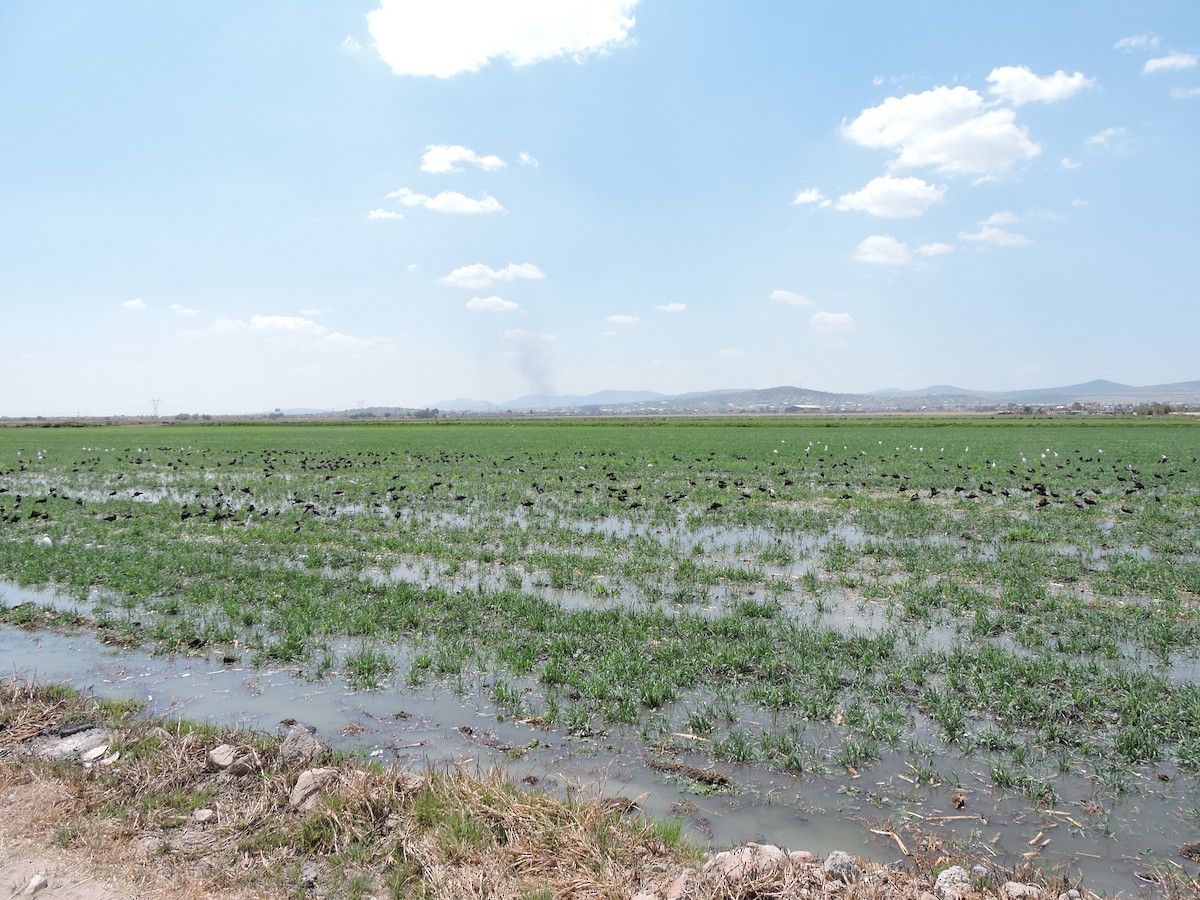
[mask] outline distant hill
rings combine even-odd
[[[967,411],[1024,407],[1068,407],[1076,403],[1089,406],[1128,408],[1141,404],[1159,402],[1200,407],[1200,380],[1138,387],[1100,379],[1079,384],[1008,391],[987,391],[942,384],[920,389],[884,389],[865,394],[827,392],[790,386],[761,389],[729,389],[666,395],[650,391],[602,391],[585,395],[529,395],[494,404],[463,397],[430,405],[445,413],[517,413],[646,415],[651,414],[694,414],[703,415],[766,412],[814,412]]]

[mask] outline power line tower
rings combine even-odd
[[[159,405],[161,401],[161,398],[151,398],[153,413],[152,413],[154,418],[159,418]]]

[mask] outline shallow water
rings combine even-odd
[[[584,740],[502,715],[491,701],[487,678],[412,686],[395,679],[381,690],[354,690],[338,679],[311,680],[293,667],[223,666],[209,658],[151,655],[139,650],[104,646],[91,634],[30,631],[0,626],[0,655],[8,674],[69,683],[102,696],[128,698],[144,703],[148,712],[280,734],[280,720],[290,716],[315,726],[325,742],[385,762],[418,767],[465,767],[474,772],[503,766],[514,780],[554,792],[630,797],[649,816],[683,819],[692,839],[718,847],[757,839],[823,854],[838,848],[884,861],[902,861],[897,840],[878,831],[894,831],[910,846],[923,839],[965,851],[983,864],[1069,866],[1094,890],[1134,892],[1147,887],[1134,874],[1170,860],[1180,845],[1195,838],[1200,797],[1195,780],[1174,770],[1137,772],[1123,797],[1101,792],[1094,775],[1083,771],[1045,773],[1061,800],[1049,811],[1038,811],[1019,792],[994,789],[989,754],[928,753],[929,765],[941,775],[937,785],[919,784],[909,749],[885,750],[881,761],[850,775],[831,764],[828,775],[793,775],[758,766],[717,763],[716,768],[734,780],[734,792],[709,794],[647,768],[645,743],[634,728],[613,728]],[[54,602],[53,593],[3,587],[4,603]],[[833,726],[817,724],[808,737],[827,746],[840,740]],[[675,757],[702,768],[710,766],[705,755]],[[918,722],[916,740],[923,743],[934,731]],[[954,804],[955,784],[966,793],[963,809]],[[332,648],[340,656],[356,649],[348,643]],[[754,727],[748,709],[738,726]]]

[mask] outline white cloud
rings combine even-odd
[[[686,311],[687,308],[686,304],[678,302],[672,302],[670,303],[656,305],[655,309],[662,312],[675,313]]]
[[[179,304],[172,304],[169,308],[178,315],[186,317],[195,317],[202,314],[200,310],[192,309]]]
[[[1172,89],[1171,94],[1171,98],[1180,100],[1189,99],[1200,97],[1200,87],[1184,88],[1177,87]]]
[[[419,206],[438,212],[454,214],[469,214],[503,212],[503,207],[496,199],[486,194],[477,201],[458,192],[445,191],[433,196],[418,194],[407,188],[402,188],[387,194],[388,198],[397,200],[402,206]]]
[[[888,235],[874,235],[866,238],[857,246],[854,255],[855,260],[866,263],[886,265],[902,265],[908,263],[912,258],[907,244]]]
[[[980,222],[981,225],[1000,225],[1017,223],[1020,219],[1015,213],[1006,210],[997,212],[988,217]]]
[[[1200,59],[1197,55],[1177,52],[1163,57],[1159,57],[1148,60],[1145,64],[1143,70],[1143,74],[1150,74],[1161,71],[1172,71],[1192,68],[1196,66]]]
[[[541,166],[540,165],[539,161],[529,153],[525,151],[521,151],[518,158],[521,164],[526,166],[535,167]]]
[[[471,289],[478,289],[486,287],[496,282],[513,282],[520,278],[539,280],[545,277],[544,273],[535,265],[528,263],[511,263],[499,270],[495,270],[484,264],[479,263],[457,268],[447,275],[437,279],[439,283],[450,286]]]
[[[877,106],[863,110],[857,118],[841,127],[844,136],[862,146],[885,149],[895,152],[892,168],[930,167],[939,172],[954,175],[994,176],[1006,172],[1016,164],[1036,157],[1041,151],[1041,147],[1030,139],[1026,128],[1015,124],[1015,113],[1012,109],[990,107],[977,92],[963,86],[950,87],[940,86],[922,93],[889,98]]]
[[[1080,168],[1083,165],[1067,157],[1063,157],[1060,161],[1059,166],[1061,169],[1068,170],[1072,170]]]
[[[346,36],[343,40],[340,45],[342,49],[349,52],[356,53],[362,50],[361,44],[352,36]]]
[[[378,208],[368,211],[367,218],[372,221],[395,220],[400,220],[404,218],[403,214],[393,211]]]
[[[1125,136],[1128,131],[1123,127],[1111,127],[1087,138],[1086,143],[1093,146],[1109,146],[1114,138]]]
[[[1060,70],[1049,76],[1038,76],[1025,66],[1006,66],[993,69],[986,79],[991,83],[990,92],[1009,102],[1015,107],[1031,102],[1053,103],[1068,99],[1080,91],[1095,84],[1095,79],[1089,78],[1077,71],[1070,75]]]
[[[515,342],[549,342],[558,340],[557,335],[532,332],[525,329],[515,328],[507,329],[501,334],[504,340]]]
[[[943,199],[946,188],[933,185],[915,177],[896,178],[889,174],[874,179],[856,193],[842,195],[836,205],[836,209],[864,211],[875,217],[894,218],[910,218],[922,215],[930,205]]]
[[[820,311],[813,314],[810,319],[810,323],[817,331],[826,333],[853,330],[857,325],[856,320],[849,313],[835,313]]]
[[[916,252],[924,256],[932,257],[951,252],[956,248],[952,245],[941,242],[932,242],[920,245],[916,248]]]
[[[1156,36],[1148,33],[1126,37],[1119,40],[1113,45],[1115,50],[1127,51],[1140,50],[1145,51],[1153,48],[1158,45],[1160,39]]]
[[[502,312],[511,312],[516,311],[519,307],[517,303],[505,300],[497,296],[490,296],[488,297],[475,297],[466,302],[465,306],[468,309],[479,311]]]
[[[625,325],[635,324],[639,322],[639,317],[631,315],[620,314],[606,316],[605,321],[610,324]]]
[[[144,301],[140,298],[135,298],[130,300],[125,301],[121,304],[123,308],[134,310],[145,310],[147,307]]]
[[[1000,246],[1016,246],[1033,244],[1032,240],[1023,235],[1011,232],[989,225],[983,224],[978,232],[971,233],[963,231],[958,234],[960,239]]]
[[[817,188],[809,188],[797,192],[791,203],[795,205],[815,204],[821,207],[826,207],[830,205],[831,201],[825,197],[821,190]]]
[[[380,0],[379,8],[367,14],[368,26],[379,54],[395,74],[447,78],[463,72],[474,72],[500,57],[517,66],[563,57],[581,61],[589,55],[605,52],[626,42],[635,22],[632,12],[638,0],[475,0],[441,0],[432,3],[407,0]]]
[[[313,348],[388,348],[389,342],[382,338],[363,339],[334,330],[303,316],[267,315],[252,315],[249,320],[219,318],[208,329],[206,333],[219,336],[229,336],[237,334],[259,335],[277,343],[301,343]],[[204,332],[190,332],[197,337]]]
[[[422,157],[421,170],[425,172],[443,174],[462,172],[463,170],[459,163],[468,163],[487,171],[494,171],[506,167],[506,163],[499,157],[494,155],[483,156],[461,145],[429,145]]]
[[[813,301],[807,297],[790,291],[776,289],[770,293],[769,298],[773,301],[785,303],[791,305],[806,306],[813,305]]]

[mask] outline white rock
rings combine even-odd
[[[34,545],[41,548],[50,548],[54,545],[52,539],[47,535],[38,535],[33,541]]]
[[[48,876],[44,873],[39,873],[34,876],[22,892],[22,896],[31,896],[49,886]]]
[[[845,882],[850,883],[857,881],[862,876],[862,870],[848,853],[836,849],[828,854],[823,865],[824,872],[842,878]]]
[[[108,744],[102,744],[82,753],[80,758],[85,763],[90,763],[106,755],[108,751]]]
[[[966,870],[960,866],[951,866],[939,873],[935,882],[935,892],[945,900],[953,900],[969,892],[971,888],[970,879]]]
[[[1008,900],[1038,900],[1041,896],[1041,890],[1038,886],[1031,884],[1025,884],[1013,881],[1009,881],[1003,885],[1000,892],[1002,897],[1008,898]]]
[[[311,809],[315,803],[316,795],[325,783],[336,774],[337,770],[332,768],[307,769],[298,776],[296,784],[292,790],[289,799],[290,805],[295,808]]]
[[[193,810],[191,814],[191,820],[199,824],[203,824],[208,822],[213,819],[215,813],[212,809],[206,808]]]
[[[222,744],[210,751],[208,755],[208,761],[213,765],[222,769],[227,769],[233,764],[237,757],[235,748],[227,744]]]

